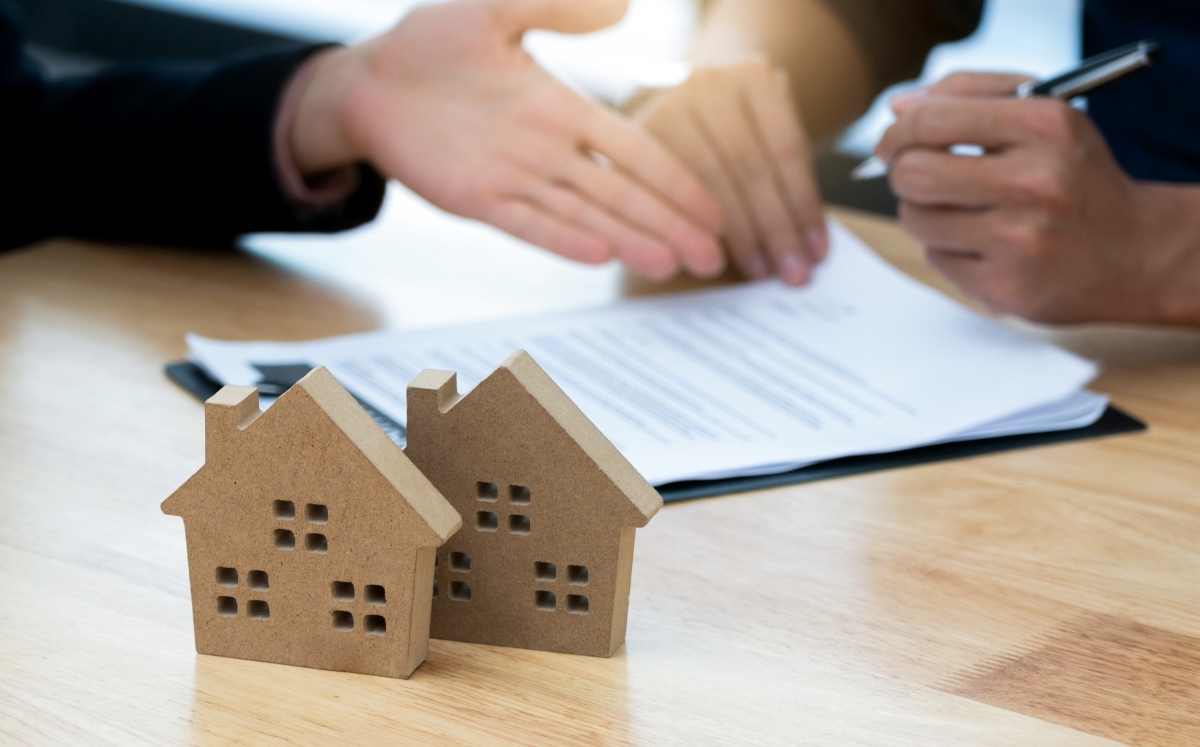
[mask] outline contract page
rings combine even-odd
[[[301,364],[326,366],[355,395],[402,425],[406,420],[405,387],[425,367],[457,371],[460,392],[470,389],[516,349],[526,349],[567,394],[652,484],[771,472],[847,455],[885,452],[951,439],[964,432],[1003,432],[987,427],[994,422],[1029,422],[1051,431],[1057,403],[1069,403],[1071,428],[1102,413],[1104,398],[1079,391],[1097,374],[1095,364],[986,319],[890,267],[841,225],[831,223],[831,252],[806,288],[794,289],[769,281],[666,297],[629,301],[585,311],[412,331],[383,331],[301,343],[225,342],[189,336],[191,358],[224,384],[254,385],[262,377],[255,365]]]

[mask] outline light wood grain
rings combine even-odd
[[[1200,626],[1200,337],[1192,332],[1100,328],[1038,333],[1104,361],[1097,387],[1152,424],[1149,432],[668,506],[637,537],[626,645],[608,660],[431,640],[428,660],[406,681],[200,656],[194,653],[183,526],[157,506],[203,462],[203,407],[164,378],[162,364],[183,355],[186,331],[228,338],[299,339],[375,328],[579,305],[623,292],[611,269],[581,270],[509,244],[473,265],[484,249],[452,247],[433,255],[418,240],[336,254],[372,276],[359,288],[349,273],[323,275],[308,258],[299,271],[249,255],[51,241],[0,260],[0,744],[529,744],[1196,745],[1195,696]],[[847,224],[903,269],[932,281],[918,251],[890,222],[842,213]],[[449,288],[441,302],[425,281],[439,272]],[[627,282],[624,293],[648,292],[644,284]]]

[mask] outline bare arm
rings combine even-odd
[[[821,0],[716,0],[706,15],[692,57],[694,64],[702,66],[725,66],[760,55],[786,72],[805,127],[812,141],[820,142],[838,133],[864,112],[879,91],[866,54],[843,20]]]

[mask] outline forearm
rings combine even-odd
[[[705,17],[692,57],[694,64],[720,65],[760,54],[787,72],[808,133],[814,142],[819,142],[839,132],[863,112],[878,92],[867,54],[843,20],[821,0],[716,0]]]
[[[369,155],[348,137],[345,113],[348,99],[363,76],[367,48],[377,44],[373,41],[356,47],[333,48],[319,54],[309,63],[310,75],[299,97],[294,119],[287,133],[287,142],[297,166],[303,174],[309,174],[367,159]]]

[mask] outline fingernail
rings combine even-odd
[[[808,247],[817,261],[821,261],[827,256],[828,250],[828,236],[825,230],[821,229],[813,229],[806,232],[805,236]]]
[[[708,271],[701,276],[703,277],[710,278],[717,277],[723,274],[727,267],[728,263],[723,253],[718,255],[718,259]]]
[[[809,267],[807,262],[799,256],[794,254],[784,254],[779,261],[779,273],[784,282],[789,285],[797,286],[805,284],[809,278]]]
[[[749,279],[756,280],[760,280],[766,278],[770,275],[770,269],[765,259],[759,255],[754,255],[742,262],[742,269],[744,273]]]
[[[914,91],[910,91],[899,94],[893,97],[889,103],[889,107],[894,113],[898,115],[905,109],[920,100],[927,96],[927,87],[923,87]]]
[[[700,273],[701,277],[716,277],[723,273],[727,265],[727,260],[726,255],[720,244],[713,240],[709,240],[708,254],[714,258],[710,266],[704,272]]]

